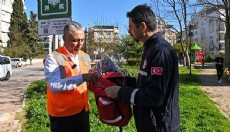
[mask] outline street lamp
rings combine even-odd
[[[87,32],[88,34],[87,29],[86,27],[84,32],[85,34],[84,47],[84,51],[86,54],[87,45],[86,47],[87,39]]]

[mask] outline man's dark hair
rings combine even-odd
[[[156,28],[156,24],[157,24],[156,20],[156,16],[155,15],[151,9],[147,4],[142,4],[137,6],[131,11],[129,13],[128,11],[126,16],[132,19],[132,20],[135,24],[138,29],[139,27],[141,23],[141,22],[145,22],[148,28],[152,31],[154,31]]]

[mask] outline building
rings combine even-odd
[[[225,40],[224,38],[226,30],[225,24],[223,20],[224,20],[224,17],[220,13],[225,14],[225,10],[223,9],[218,9],[218,10],[214,7],[206,7],[203,9],[193,17],[190,23],[192,25],[194,25],[192,30],[191,30],[193,35],[191,39],[191,40],[200,44],[205,54],[206,53],[215,55],[220,52],[224,52],[225,48]]]
[[[93,37],[95,42],[99,42],[112,43],[115,41],[118,41],[119,37],[119,30],[118,26],[113,26],[99,25],[95,25],[97,26],[89,27],[88,33],[89,31],[89,36],[92,36]]]
[[[167,30],[164,34],[165,39],[172,45],[176,44],[177,40],[177,33],[169,29],[170,30]]]
[[[118,26],[104,25],[97,25],[95,26],[90,26],[88,29],[88,37],[91,37],[93,40],[96,45],[97,43],[97,46],[93,49],[93,53],[95,57],[95,59],[98,58],[100,58],[100,55],[106,52],[107,54],[109,50],[110,54],[111,53],[113,52],[113,48],[114,44],[118,43],[119,39],[119,28]],[[88,53],[92,56],[93,56],[92,53]],[[102,44],[105,44],[105,46],[102,46]],[[109,49],[108,51],[106,50]]]
[[[9,31],[11,16],[11,14],[13,10],[12,6],[14,1],[15,0],[0,0],[0,52],[3,52],[3,49],[7,47],[7,42],[9,39],[8,35]]]
[[[43,39],[39,42],[42,46],[43,44],[43,49],[44,51],[48,51],[48,53],[50,53],[56,49],[60,46],[63,46],[64,44],[63,40],[57,35],[49,35],[47,36],[39,36]]]
[[[48,35],[50,36],[41,36],[42,40],[40,42],[41,45],[43,45],[43,49],[44,51],[48,51],[48,53],[51,53],[52,51],[52,45],[53,39],[53,35]]]
[[[171,45],[176,44],[177,37],[177,33],[169,29],[173,26],[167,24],[165,21],[158,19],[157,20],[157,31],[158,29],[161,33],[162,31],[162,33],[164,37]]]

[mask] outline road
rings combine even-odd
[[[24,93],[28,85],[32,82],[36,80],[44,79],[43,72],[43,65],[39,63],[40,64],[36,64],[18,68],[14,68],[12,72],[13,72],[13,74],[10,79],[11,80],[0,82],[0,132],[4,132],[8,131],[12,132],[16,132],[21,130],[19,123],[19,121],[17,118],[17,113],[21,113],[22,112],[22,108],[24,97]]]

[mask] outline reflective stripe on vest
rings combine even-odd
[[[71,90],[57,93],[52,93],[48,85],[47,86],[47,110],[50,115],[57,117],[67,116],[75,114],[80,112],[84,108],[87,112],[89,109],[88,92],[87,90],[86,83],[84,83],[79,86]],[[79,56],[79,61],[80,71],[76,68],[73,69],[72,66],[74,63],[68,59],[68,54],[64,48],[65,47],[61,47],[52,53],[59,66],[60,70],[61,78],[65,78],[78,75],[84,73],[88,73],[90,67],[89,60],[90,60],[89,56],[82,51],[79,51],[78,58]]]

